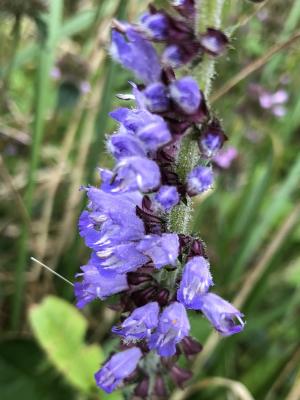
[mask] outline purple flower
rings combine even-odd
[[[133,71],[137,77],[147,84],[153,82],[159,81],[161,73],[161,68],[156,51],[150,42],[145,39],[137,32],[128,25],[126,28],[126,37],[129,41],[126,41],[125,36],[114,29],[112,33],[112,43],[110,49],[111,56],[125,67]]]
[[[223,169],[229,169],[233,161],[237,158],[238,154],[236,148],[232,147],[227,147],[227,148],[218,153],[213,159],[213,160],[217,166]]]
[[[125,134],[116,134],[109,137],[107,141],[107,148],[114,157],[118,160],[128,157],[137,156],[144,157],[146,156],[146,152],[144,148],[143,143],[137,138],[131,135]]]
[[[149,344],[150,349],[155,349],[160,356],[166,357],[170,357],[176,353],[176,344],[180,342],[184,337],[188,336],[190,330],[190,326],[188,318],[186,312],[185,307],[181,303],[175,302],[165,308],[160,317],[158,327],[155,333],[151,337]]]
[[[185,17],[191,19],[192,21],[195,17],[196,13],[195,3],[195,0],[173,0],[172,3],[172,4],[177,11]]]
[[[79,219],[79,227],[80,235],[85,238],[86,245],[96,251],[103,249],[103,247],[119,243],[127,242],[141,239],[144,235],[145,231],[143,222],[136,214],[136,206],[137,204],[124,196],[116,195],[91,187],[87,191],[88,197],[90,201],[90,212],[84,210]]]
[[[169,29],[168,19],[165,14],[160,13],[150,14],[151,13],[146,13],[141,17],[140,22],[141,26],[149,38],[152,39],[159,41],[164,40],[167,38],[168,34],[168,27]]]
[[[118,187],[114,190],[120,192],[130,190],[128,191],[139,190],[145,193],[150,192],[156,189],[160,186],[160,172],[159,168],[155,162],[144,157],[135,156],[122,159],[117,165],[115,169],[116,177],[119,182]]]
[[[105,363],[103,367],[95,374],[95,378],[97,386],[104,390],[105,392],[110,393],[116,389],[122,382],[126,378],[132,374],[136,368],[138,363],[142,357],[142,353],[140,349],[135,347],[129,349],[113,355],[109,361]]]
[[[185,77],[180,79],[173,82],[170,86],[170,95],[172,99],[182,111],[189,115],[196,113],[199,107],[203,97],[199,89],[197,82],[191,77]]]
[[[187,190],[190,196],[196,195],[203,192],[207,190],[212,186],[213,180],[213,173],[211,168],[210,167],[198,166],[188,174],[187,181]]]
[[[224,51],[228,43],[229,42],[227,37],[224,33],[219,30],[212,28],[208,28],[206,33],[202,35],[200,39],[200,43],[203,49],[208,53],[214,56],[218,56],[222,54]]]
[[[244,327],[244,323],[242,319],[243,314],[232,305],[217,295],[212,293],[208,293],[203,295],[201,301],[201,310],[205,316],[219,333],[224,336],[228,336],[242,331]]]
[[[145,103],[148,109],[152,112],[163,112],[169,109],[169,104],[168,91],[166,86],[159,82],[148,85],[146,88],[143,92],[143,93],[145,97]]]
[[[83,308],[87,304],[93,300],[97,298],[102,300],[109,296],[123,291],[128,289],[128,285],[126,275],[113,273],[98,269],[94,264],[88,264],[80,268],[83,272],[76,275],[78,277],[83,277],[82,282],[77,282],[74,284],[75,294],[77,301],[77,308]]]
[[[173,44],[166,47],[162,55],[162,63],[172,67],[173,68],[177,68],[181,66],[184,62],[184,56],[180,47],[174,44]]]
[[[186,308],[197,310],[199,310],[201,306],[201,298],[203,294],[207,293],[210,287],[213,283],[212,277],[209,268],[209,264],[207,260],[201,256],[197,256],[199,257],[194,257],[185,265],[182,278],[179,289],[177,293],[177,300],[184,304]]]
[[[168,143],[172,139],[170,132],[166,123],[161,117],[157,116],[152,116],[154,117],[150,123],[146,124],[142,127],[136,132],[137,137],[142,141],[148,151],[156,151],[160,147]]]
[[[119,244],[112,241],[111,244],[106,246],[92,254],[91,258],[97,267],[120,274],[136,270],[148,262],[149,258],[137,249],[137,245],[135,242],[123,243]]]
[[[155,200],[163,210],[168,211],[173,208],[176,204],[178,204],[180,199],[179,196],[176,186],[172,186],[164,185],[165,186],[161,186],[159,190],[156,194],[154,198]]]
[[[131,341],[144,339],[149,338],[153,329],[157,327],[158,323],[159,306],[157,302],[152,302],[136,309],[132,312],[130,316],[123,321],[120,326],[116,326],[112,328],[112,332],[123,337],[127,341]]]
[[[149,235],[145,236],[143,240],[141,240],[137,247],[137,249],[147,256],[151,258],[156,268],[160,269],[161,268],[168,265],[176,265],[176,261],[178,257],[179,253],[179,240],[177,234],[168,234],[166,233],[162,235]]]
[[[215,155],[222,147],[226,138],[226,137],[223,131],[219,126],[212,124],[201,134],[201,136],[198,142],[200,150],[202,151],[202,153],[208,157],[211,157]]]
[[[148,111],[143,109],[135,109],[131,110],[127,109],[117,109],[109,115],[121,123],[120,134],[132,135],[138,138],[146,151],[156,151],[156,150],[170,141],[172,137],[167,125],[163,118]],[[130,146],[125,143],[122,143],[122,147]]]

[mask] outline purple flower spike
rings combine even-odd
[[[160,317],[158,326],[157,330],[151,337],[149,344],[150,349],[155,349],[160,356],[166,357],[170,357],[176,353],[176,346],[184,337],[188,336],[190,330],[190,326],[186,311],[184,306],[181,303],[175,302],[165,308]]]
[[[161,186],[159,190],[156,194],[154,198],[155,200],[163,210],[168,211],[173,208],[176,204],[178,204],[180,199],[179,196],[176,186],[172,186],[164,185],[165,186]]]
[[[112,332],[123,337],[127,341],[132,341],[144,339],[149,338],[153,329],[157,327],[158,323],[159,306],[157,302],[152,302],[145,305],[134,310],[129,317],[124,320],[120,326],[116,326],[112,328]]]
[[[113,355],[109,361],[105,363],[103,367],[95,374],[95,378],[97,386],[104,390],[105,392],[110,393],[114,391],[122,382],[126,378],[132,374],[136,368],[138,363],[142,357],[142,353],[140,349],[135,347],[129,349]]]
[[[147,256],[151,258],[156,268],[159,269],[165,266],[170,265],[175,266],[176,262],[179,252],[179,240],[177,234],[163,234],[162,236],[156,235],[149,235],[145,236],[143,240],[138,244],[137,249]]]
[[[192,171],[188,174],[187,183],[187,190],[190,196],[193,196],[203,192],[211,188],[213,181],[213,173],[211,168],[210,167],[198,166]]]
[[[244,327],[244,321],[242,320],[243,314],[232,305],[217,295],[212,293],[206,293],[202,298],[201,310],[205,316],[219,333],[223,336],[228,336],[242,331]]]
[[[154,83],[147,86],[143,93],[145,97],[145,103],[148,109],[152,112],[163,112],[168,110],[169,106],[168,90],[167,90],[166,86],[159,82],[155,83]]]
[[[156,40],[159,41],[165,40],[168,36],[168,27],[169,29],[168,19],[165,14],[160,13],[150,14],[151,13],[146,13],[141,17],[140,22],[142,28],[150,39]]]
[[[214,56],[218,56],[222,54],[225,50],[229,42],[227,37],[224,33],[219,30],[212,28],[208,28],[206,33],[200,37],[200,43],[204,51]]]
[[[212,277],[209,268],[209,264],[207,260],[201,256],[197,256],[199,257],[194,257],[185,265],[182,278],[179,289],[177,293],[177,300],[184,304],[186,308],[190,309],[199,310],[202,304],[201,299],[203,294],[206,294],[210,287],[213,283]]]
[[[172,99],[180,109],[184,112],[189,115],[196,113],[200,105],[202,99],[202,95],[199,89],[197,82],[191,77],[185,77],[181,79],[174,82],[170,85],[170,95]]]
[[[117,192],[127,191],[138,190],[145,193],[152,191],[159,187],[160,183],[160,172],[159,168],[155,162],[146,158],[137,156],[122,159],[117,165],[115,170],[116,172],[116,177],[120,184],[115,190]]]
[[[161,73],[161,69],[158,56],[155,49],[150,42],[145,39],[137,32],[133,28],[126,26],[126,35],[128,43],[123,35],[114,29],[112,33],[112,43],[110,49],[111,56],[125,67],[133,71],[137,77],[147,84],[153,82],[159,81]]]
[[[92,301],[98,298],[102,300],[109,296],[123,291],[129,288],[128,287],[126,275],[113,273],[104,271],[99,269],[93,264],[89,264],[80,268],[83,272],[76,275],[78,277],[82,277],[83,278],[82,282],[76,282],[74,286],[75,290],[75,295],[77,299],[77,308],[83,308],[87,304]]]

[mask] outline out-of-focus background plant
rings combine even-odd
[[[1,247],[0,296],[0,400],[119,399],[124,398],[120,392],[108,396],[97,391],[92,375],[116,344],[109,331],[116,315],[99,302],[80,313],[75,309],[72,287],[29,261],[31,255],[41,260],[71,281],[88,257],[76,230],[77,218],[84,205],[80,185],[98,183],[97,164],[110,166],[111,162],[103,146],[104,135],[116,128],[107,115],[108,111],[119,104],[116,94],[128,92],[130,75],[111,61],[106,52],[112,18],[134,20],[146,7],[148,2],[143,0],[0,0],[0,148]],[[242,334],[221,340],[200,316],[194,317],[192,334],[204,344],[204,350],[193,364],[197,379],[182,393],[175,392],[173,399],[237,399],[296,400],[300,398],[300,254],[300,205],[299,201],[300,179],[300,74],[300,2],[296,0],[255,2],[227,0],[223,19],[223,28],[231,37],[231,50],[219,61],[210,100],[218,111],[230,140],[215,160],[218,178],[214,189],[195,201],[194,229],[209,245],[208,249],[218,292],[244,311],[248,324]],[[155,1],[164,8],[167,0]]]

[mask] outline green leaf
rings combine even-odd
[[[54,371],[49,368],[40,368],[45,362],[44,357],[37,345],[31,341],[27,340],[7,340],[0,343],[0,376],[1,400],[12,400],[16,399],[29,400],[62,400],[66,399],[71,400],[75,398],[69,387],[65,387],[53,373]]]
[[[67,379],[71,384],[85,393],[89,393],[95,388],[94,373],[98,370],[100,365],[104,360],[104,356],[100,347],[96,345],[89,345],[84,344],[84,338],[87,327],[87,322],[77,309],[65,301],[55,297],[49,296],[39,305],[32,308],[29,315],[30,320],[33,331],[39,342],[43,348],[47,353],[50,360],[55,366]]]

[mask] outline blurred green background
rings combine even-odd
[[[105,153],[104,137],[116,128],[106,113],[120,103],[115,94],[128,92],[131,75],[112,62],[106,52],[112,18],[135,20],[149,2],[142,0],[52,0],[47,3],[40,0],[0,0],[0,149],[0,200],[1,264],[0,277],[0,400],[123,399],[123,394],[105,395],[95,388],[93,374],[117,343],[110,335],[110,328],[117,316],[98,301],[80,313],[75,309],[72,287],[30,262],[30,255],[41,260],[71,281],[89,257],[77,232],[77,219],[85,201],[79,185],[98,183],[97,165],[110,166],[113,160]],[[300,0],[270,0],[259,4],[241,0],[226,0],[222,27],[231,37],[231,49],[218,62],[211,97],[214,108],[221,119],[229,139],[227,146],[237,149],[237,155],[229,166],[216,167],[217,179],[214,190],[195,200],[194,229],[207,243],[217,292],[241,308],[246,316],[247,326],[242,334],[220,340],[201,316],[192,317],[193,333],[204,345],[204,350],[194,364],[197,379],[178,398],[210,400],[235,399],[300,400],[300,230],[299,226],[300,214],[300,96]],[[158,1],[164,8],[168,1]]]

